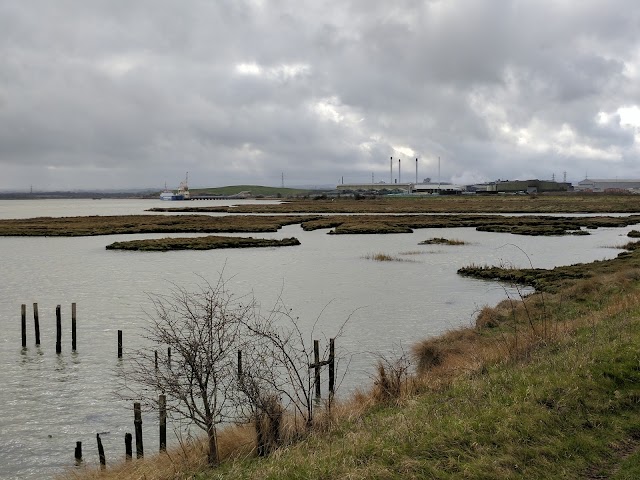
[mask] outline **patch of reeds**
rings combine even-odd
[[[391,255],[386,253],[379,252],[377,253],[368,253],[361,257],[368,260],[372,260],[380,262],[408,262],[412,260]]]
[[[419,245],[464,245],[468,243],[464,241],[456,239],[449,239],[441,237],[434,237],[429,239],[419,242]]]

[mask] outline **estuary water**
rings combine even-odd
[[[48,478],[74,466],[73,452],[77,440],[83,443],[85,466],[94,467],[98,461],[95,433],[101,433],[109,465],[124,458],[124,432],[134,432],[132,407],[114,398],[114,373],[117,367],[117,330],[123,330],[125,352],[139,345],[150,307],[149,294],[167,293],[174,284],[190,290],[205,281],[215,283],[221,274],[236,295],[251,294],[267,309],[280,297],[298,319],[302,331],[325,344],[348,318],[342,336],[336,341],[341,360],[338,374],[342,381],[338,395],[368,383],[376,357],[406,351],[417,341],[472,322],[477,311],[485,305],[494,305],[513,292],[497,283],[459,277],[455,270],[470,263],[483,264],[548,267],[616,257],[630,227],[594,229],[589,236],[531,237],[481,232],[469,228],[416,230],[413,234],[381,235],[327,235],[327,230],[305,232],[296,224],[269,234],[253,234],[265,238],[298,237],[301,246],[261,249],[160,252],[106,251],[105,246],[115,241],[164,237],[168,235],[122,235],[68,238],[42,238],[0,237],[0,479]],[[0,218],[55,216],[142,214],[149,208],[168,204],[157,200],[50,200],[0,201]],[[157,452],[157,419],[152,415],[143,417],[146,452]],[[55,305],[61,305],[63,324],[62,355],[55,354]],[[470,243],[463,246],[421,246],[417,243],[431,237],[457,238]],[[22,351],[20,335],[20,304],[27,304],[28,348]],[[78,351],[71,353],[71,303],[77,303]],[[42,345],[34,347],[32,303],[39,305]],[[365,256],[383,252],[405,261],[377,262]],[[227,201],[207,201],[194,205],[231,204]]]

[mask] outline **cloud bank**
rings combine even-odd
[[[440,156],[442,180],[474,181],[538,177],[574,180],[602,177],[640,178],[640,13],[634,0],[554,0],[378,1],[202,0],[168,1],[0,0],[0,189],[84,189],[176,186],[188,170],[192,187],[243,184],[280,185],[283,174],[286,185],[318,185],[389,180],[389,157],[403,159],[403,180],[415,180],[415,158],[419,159],[419,179],[436,176]]]

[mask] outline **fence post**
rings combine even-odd
[[[75,352],[77,348],[77,330],[76,309],[76,302],[72,303],[72,351]]]
[[[21,307],[21,328],[22,348],[26,348],[26,304],[22,304]]]
[[[122,358],[123,338],[122,330],[118,330],[117,333],[117,354],[118,358]]]
[[[59,354],[61,353],[61,339],[62,335],[61,318],[61,309],[60,305],[56,305],[56,353]]]
[[[37,303],[33,303],[34,320],[35,338],[35,342],[36,346],[40,346],[40,329],[39,318],[38,305]]]
[[[241,378],[243,373],[242,362],[242,354],[241,350],[238,350],[237,355],[237,376],[239,380]]]
[[[141,459],[144,455],[143,447],[142,428],[141,404],[138,402],[134,402],[134,425],[135,429],[136,451],[136,457]]]
[[[329,358],[329,390],[330,396],[333,396],[335,387],[335,339],[330,337]]]
[[[161,452],[166,451],[166,395],[162,394],[159,397],[159,451]]]
[[[319,344],[319,340],[314,340],[314,371],[315,395],[316,399],[321,399],[320,376],[320,367]]]
[[[96,434],[97,440],[98,449],[100,465],[102,469],[106,468],[106,459],[104,450],[100,436],[100,434]]]

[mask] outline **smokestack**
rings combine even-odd
[[[417,185],[418,181],[418,158],[414,159],[416,160],[416,169],[415,182]]]
[[[398,183],[401,183],[401,161],[399,157],[398,162],[398,175],[399,173]]]
[[[390,157],[390,184],[393,184],[393,157]]]

